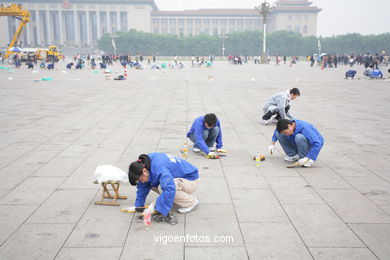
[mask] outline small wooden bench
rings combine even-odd
[[[95,201],[95,204],[98,205],[103,205],[118,206],[121,205],[115,201],[118,199],[127,199],[127,196],[123,196],[119,195],[119,191],[120,183],[119,181],[109,181],[101,183],[101,184],[103,188],[102,196],[100,201]],[[111,194],[107,186],[110,185],[111,185],[114,195]],[[112,199],[112,201],[104,201],[104,199]],[[98,184],[98,182],[96,179],[93,183]]]

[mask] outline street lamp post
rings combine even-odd
[[[318,54],[320,57],[321,53],[321,35],[318,39]]]
[[[116,51],[117,49],[115,40],[120,36],[114,33],[111,35],[112,43],[112,45],[114,49],[114,55],[116,55]]]
[[[222,38],[222,56],[225,57],[225,42],[224,44],[225,39],[229,37],[230,36],[228,36],[224,34],[223,34],[218,37]]]
[[[266,45],[267,27],[267,19],[269,15],[271,12],[272,8],[269,3],[265,2],[261,4],[262,5],[254,8],[262,15],[263,19],[263,48],[261,58],[261,63],[264,64],[268,64],[268,60],[266,50]]]

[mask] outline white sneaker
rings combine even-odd
[[[215,151],[215,148],[213,147],[208,147],[209,151]]]
[[[194,208],[198,206],[199,202],[200,201],[196,200],[194,205],[190,207],[184,208],[186,207],[179,208],[177,211],[182,214],[185,214],[191,212]]]
[[[199,148],[195,148],[194,146],[193,150],[195,153],[199,153],[200,151],[200,149]]]
[[[275,118],[273,118],[272,121],[272,123],[277,123],[279,120]]]
[[[296,154],[296,155],[288,157],[286,157],[283,159],[287,162],[294,162],[299,160],[300,158],[298,154]]]
[[[309,168],[314,166],[314,162],[311,158],[308,162],[303,165],[303,167],[305,167]]]
[[[266,120],[261,120],[261,124],[266,125],[268,125],[268,121]]]

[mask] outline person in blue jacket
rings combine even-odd
[[[383,78],[383,74],[381,70],[379,69],[373,69],[370,74],[370,77],[373,78]]]
[[[312,167],[314,164],[324,143],[324,139],[316,128],[311,124],[302,120],[294,120],[282,119],[277,122],[276,129],[272,137],[272,143],[269,149],[270,153],[272,154],[274,150],[274,144],[278,141],[287,155],[284,159],[288,162],[298,161],[299,165],[305,167]]]
[[[130,164],[128,175],[130,184],[137,187],[135,207],[139,208],[145,206],[145,200],[151,189],[160,194],[156,200],[154,209],[157,211],[152,215],[155,221],[165,221],[169,222],[170,217],[169,213],[174,203],[180,206],[178,212],[183,214],[191,212],[199,203],[194,193],[197,189],[199,184],[199,176],[197,168],[181,158],[161,153],[150,153],[149,155],[141,154],[138,160]]]
[[[219,153],[226,153],[226,149],[223,149],[222,135],[222,131],[220,122],[215,114],[212,113],[196,118],[191,127],[189,132],[187,133],[187,137],[194,143],[193,150],[194,152],[198,153],[202,151],[210,158],[215,158],[216,154],[215,153],[214,145],[216,142],[216,148]]]

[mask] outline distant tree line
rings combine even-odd
[[[116,54],[132,54],[141,53],[145,55],[170,56],[174,55],[185,56],[206,56],[212,54],[218,56],[222,56],[222,38],[218,36],[211,36],[204,34],[193,36],[182,36],[163,34],[147,33],[134,30],[126,32],[117,32],[118,36],[115,40],[116,50]],[[378,35],[363,35],[354,33],[330,37],[324,37],[320,39],[321,45],[321,52],[331,54],[351,54],[376,53],[384,51],[390,53],[390,33],[386,33]],[[278,31],[268,35],[267,40],[267,47],[269,55],[285,55],[289,56],[294,55],[301,56],[312,55],[318,52],[318,38],[313,36],[303,37],[301,34],[287,31]],[[230,34],[224,39],[226,56],[236,54],[253,56],[260,55],[262,48],[262,33],[259,31],[245,31],[243,32],[234,32]],[[98,42],[98,48],[108,53],[114,53],[111,35],[105,34]]]

